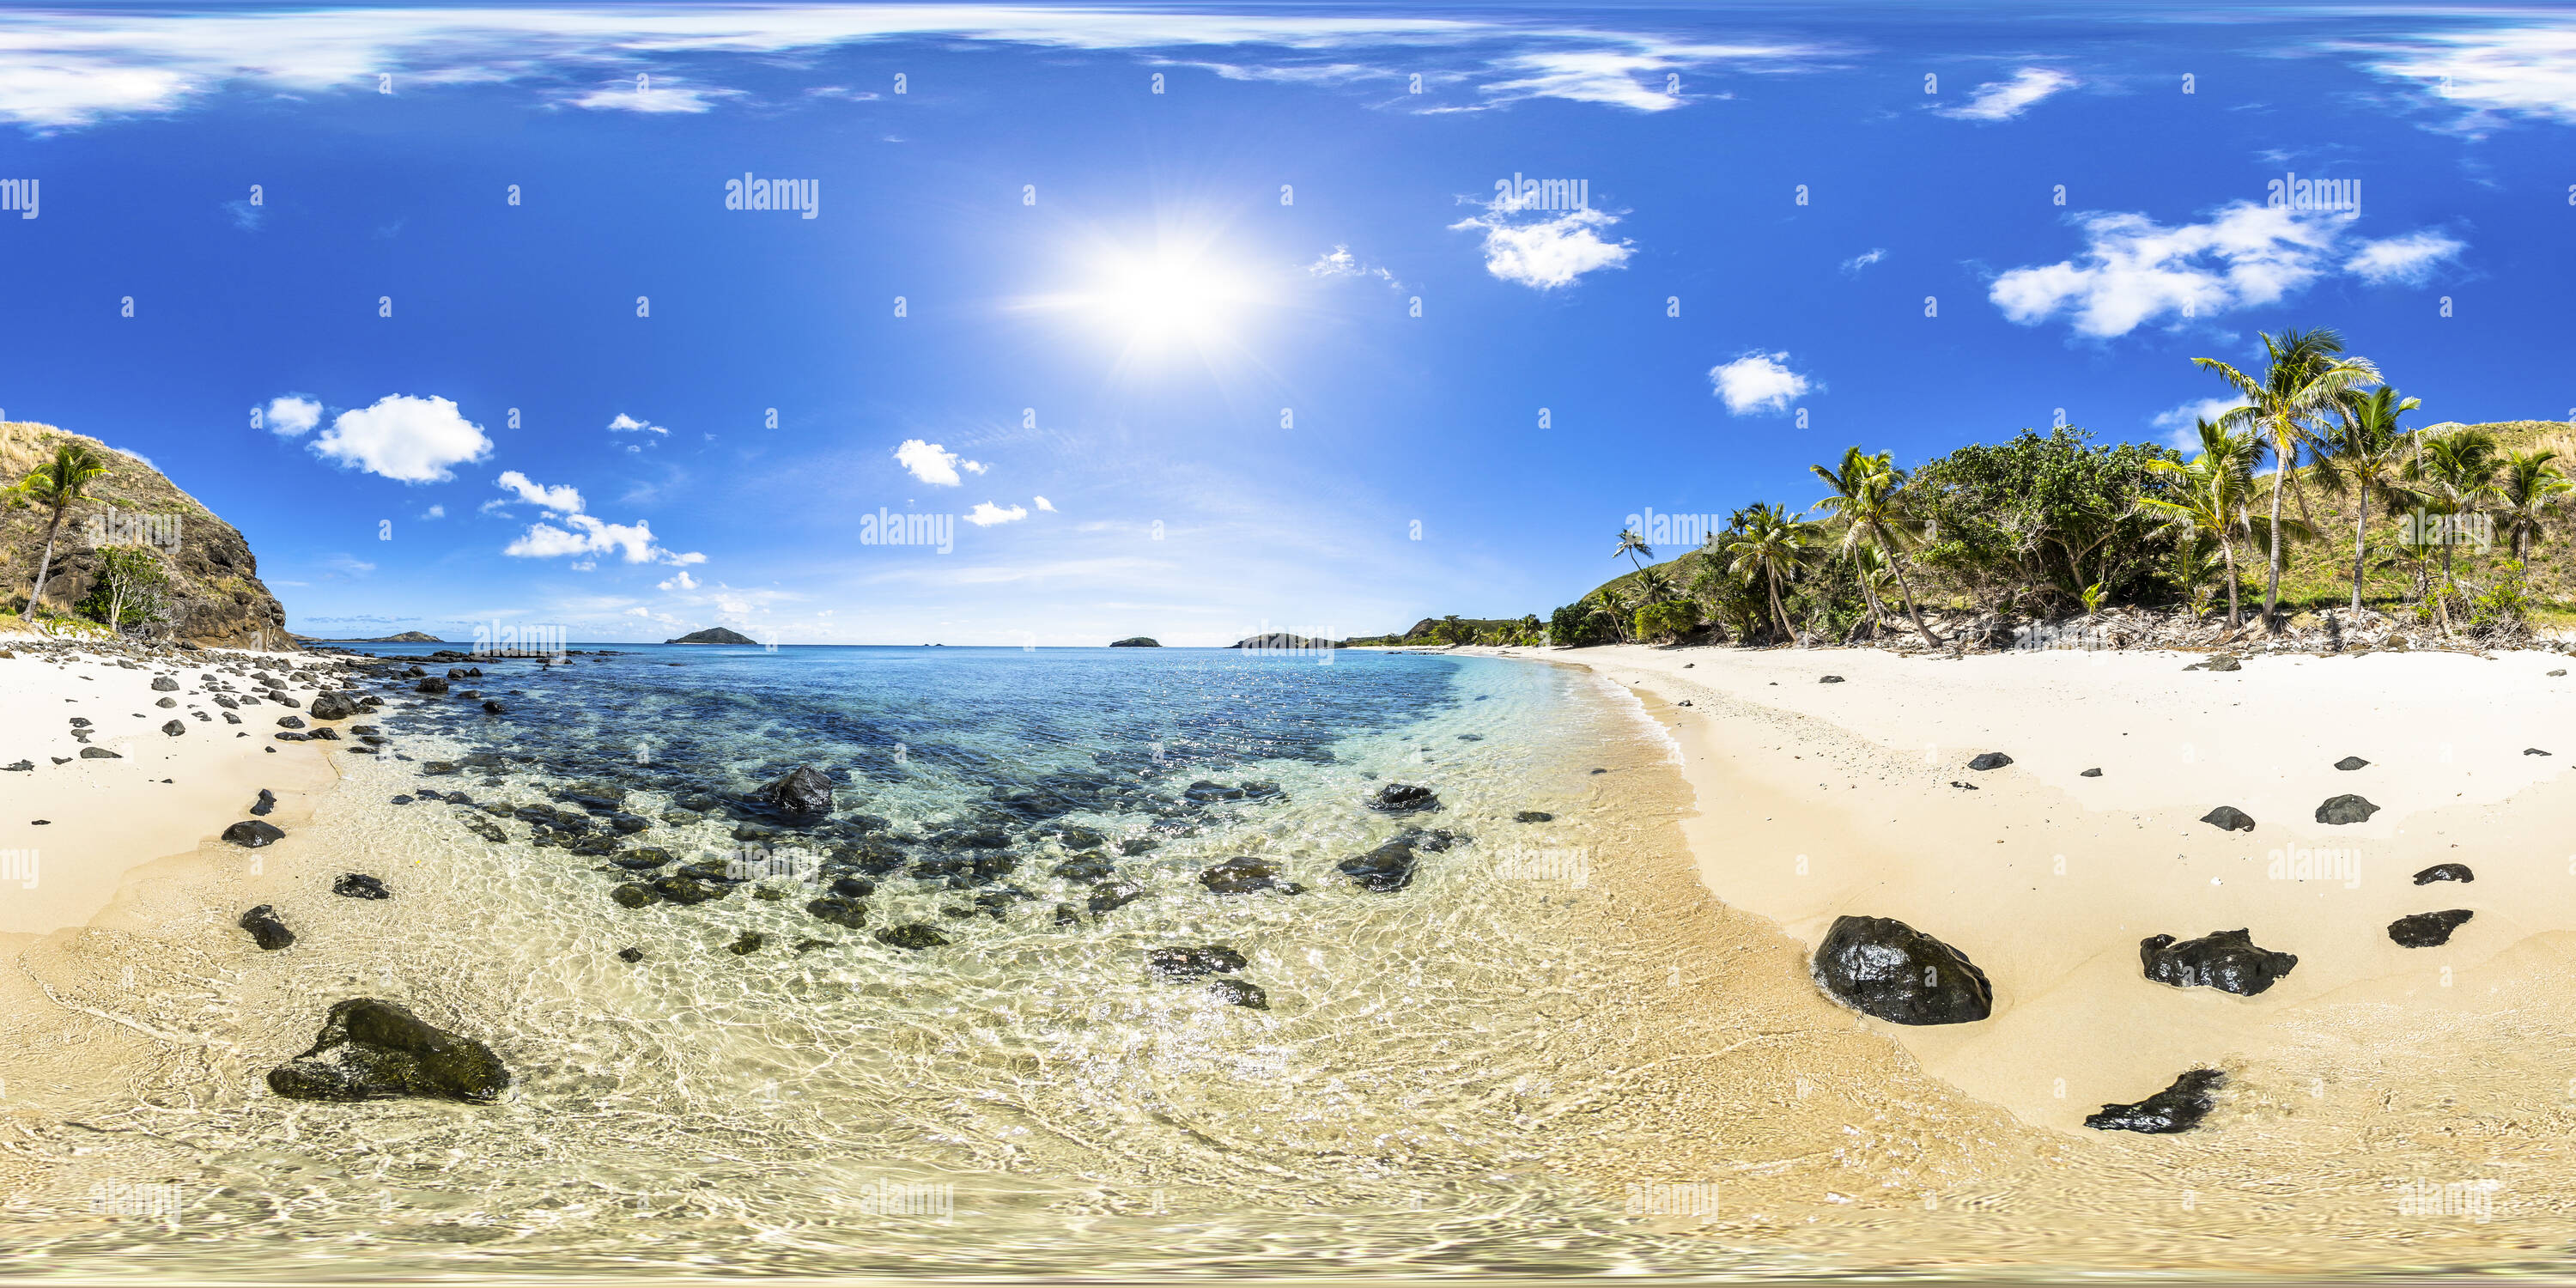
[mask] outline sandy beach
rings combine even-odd
[[[1696,800],[1682,826],[1706,887],[1728,905],[1772,919],[1812,950],[1837,915],[1893,916],[1961,948],[1995,983],[1995,1014],[1983,1023],[1914,1027],[1861,1018],[1950,1083],[2037,1126],[2072,1131],[2101,1103],[2139,1100],[2188,1067],[2235,1062],[2295,1088],[2324,1076],[2314,1032],[2326,1019],[2368,1009],[2383,1030],[2437,1029],[2501,1000],[2557,1006],[2552,984],[2576,957],[2576,888],[2568,842],[2576,794],[2566,775],[2576,700],[2562,657],[2547,652],[2251,658],[2236,672],[2185,671],[2189,654],[2041,653],[1933,659],[1866,651],[1616,648],[1510,653],[1585,666],[1660,703]],[[2264,947],[2299,955],[2292,974],[2257,998],[2142,979],[2137,941],[2155,933],[2185,939],[2242,926]],[[2384,930],[2398,916],[2455,907],[2478,914],[2442,948],[2403,949]],[[2350,792],[2382,807],[2368,822],[2335,827],[2313,821],[2319,803]],[[2412,874],[2445,861],[2469,865],[2475,883],[2413,884]],[[2200,817],[2229,804],[2258,820],[2253,832],[2223,831]],[[2012,756],[2011,766],[1979,773],[1967,762],[1990,750]],[[2372,762],[2352,772],[2334,768],[2347,755]],[[2564,1094],[2554,1073],[2534,1093]]]

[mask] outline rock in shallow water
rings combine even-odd
[[[229,825],[221,835],[221,839],[248,848],[261,848],[283,838],[286,834],[274,825],[261,820],[246,820]]]
[[[2473,918],[2474,912],[2465,908],[2416,914],[2401,918],[2389,925],[2388,932],[2391,939],[2401,946],[2412,948],[2433,947],[2445,944],[2457,928]]]
[[[250,909],[238,919],[237,924],[251,935],[259,948],[264,951],[277,951],[291,946],[297,938],[276,916],[272,905],[263,904]]]
[[[1364,802],[1369,808],[1383,813],[1404,814],[1442,809],[1437,796],[1429,788],[1412,784],[1392,783],[1382,787]]]
[[[1196,879],[1212,893],[1221,896],[1237,895],[1272,890],[1291,895],[1303,893],[1303,887],[1295,883],[1280,880],[1277,867],[1269,861],[1251,856],[1237,856],[1225,860],[1202,871]]]
[[[1198,946],[1171,946],[1148,949],[1147,966],[1158,977],[1175,980],[1190,980],[1216,973],[1229,973],[1241,970],[1248,960],[1228,945],[1217,944]]]
[[[807,912],[821,920],[853,930],[863,929],[866,904],[859,899],[835,896],[828,896],[810,901],[805,906]]]
[[[1542,823],[1554,821],[1554,815],[1550,812],[1531,810],[1524,810],[1515,814],[1515,821],[1522,823]]]
[[[1375,891],[1397,891],[1405,888],[1412,880],[1417,859],[1413,842],[1403,836],[1388,841],[1363,855],[1341,861],[1336,866],[1339,871],[1363,888]]]
[[[1244,980],[1230,978],[1215,978],[1207,981],[1207,988],[1223,1002],[1254,1009],[1268,1010],[1265,990],[1256,985]]]
[[[1814,956],[1813,973],[1816,982],[1839,1001],[1878,1018],[1909,1025],[1931,1025],[1979,1021],[1992,1013],[1992,991],[1986,976],[1954,947],[1894,919],[1854,916],[1838,917]]]
[[[347,873],[336,879],[332,888],[334,895],[372,900],[382,900],[392,898],[392,893],[381,880],[371,875],[360,873]]]
[[[2134,1104],[2109,1104],[2083,1121],[2086,1127],[2101,1130],[2122,1130],[2153,1134],[2170,1134],[2194,1128],[2215,1107],[2211,1094],[2225,1084],[2225,1074],[2215,1069],[2195,1069],[2182,1074],[2168,1088]]]
[[[2146,978],[2177,987],[2210,987],[2242,996],[2259,995],[2289,973],[2299,960],[2295,955],[2262,949],[2252,943],[2248,928],[2213,933],[2198,939],[2177,942],[2171,935],[2157,935],[2141,941],[2140,952]]]
[[[814,819],[829,814],[834,805],[833,787],[825,775],[809,766],[800,766],[794,770],[757,790],[752,796],[753,801],[772,808],[793,819]]]
[[[335,1004],[312,1048],[268,1073],[267,1082],[274,1093],[292,1099],[344,1102],[414,1096],[480,1102],[493,1100],[511,1084],[511,1076],[496,1054],[482,1042],[437,1029],[398,1004],[360,997]]]
[[[872,937],[879,942],[892,947],[913,951],[949,945],[952,941],[928,925],[913,923],[880,929],[871,933]]]

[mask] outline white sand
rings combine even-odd
[[[136,870],[166,857],[192,854],[247,812],[262,787],[275,792],[285,812],[337,780],[325,755],[315,744],[276,741],[278,717],[299,713],[267,701],[240,706],[241,725],[228,724],[199,679],[219,660],[246,660],[285,680],[290,694],[307,707],[316,689],[286,679],[287,668],[312,660],[302,655],[222,652],[170,653],[126,670],[115,655],[90,650],[63,662],[32,652],[24,636],[0,639],[17,656],[0,660],[0,765],[33,761],[33,770],[0,773],[0,880],[0,945],[85,924],[110,905]],[[70,718],[93,721],[89,744],[119,753],[120,759],[81,759]],[[181,683],[177,693],[155,692],[149,683],[164,674]],[[175,717],[186,730],[174,738],[161,729]],[[164,696],[178,700],[173,709],[153,705]]]
[[[1707,887],[1727,904],[1771,918],[1812,950],[1838,914],[1895,916],[1960,948],[1994,981],[1996,1013],[1983,1023],[1917,1028],[1864,1019],[1950,1083],[2033,1124],[2071,1131],[2101,1103],[2137,1101],[2196,1064],[2258,1068],[2277,1086],[2322,1076],[2315,1035],[2367,1004],[2389,1040],[2411,1039],[2495,1000],[2548,1003],[2570,1020],[2562,983],[2575,958],[2576,825],[2576,680],[2546,675],[2568,661],[2547,653],[2256,657],[2232,673],[2185,672],[2190,655],[2042,653],[1936,659],[1863,651],[1615,648],[1508,652],[1587,667],[1678,707],[1659,711],[1678,739],[1697,806],[1683,826]],[[2142,978],[2137,941],[2159,932],[2185,939],[2241,926],[2263,947],[2299,955],[2294,973],[2258,998],[2167,987]],[[2478,913],[2443,948],[2401,949],[2384,931],[2399,916],[2452,907]],[[2366,824],[2327,827],[2312,817],[2321,801],[2354,792],[2385,808]],[[2469,864],[2476,882],[2412,885],[2411,874],[2445,860]],[[2257,819],[2253,833],[2227,833],[2198,819],[2224,803]],[[1986,750],[2012,755],[2009,768],[1975,773],[1966,762]],[[2374,762],[2352,773],[2332,767],[2347,754]],[[2368,1055],[2376,1037],[2366,1032],[2343,1055]]]

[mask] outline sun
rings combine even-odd
[[[1244,277],[1218,257],[1205,251],[1161,248],[1145,253],[1107,251],[1092,268],[1090,285],[1080,296],[1081,309],[1140,348],[1161,348],[1184,342],[1201,346],[1230,339],[1246,308],[1258,302]]]

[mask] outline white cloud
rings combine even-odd
[[[1814,388],[1810,379],[1787,368],[1787,352],[1765,354],[1755,350],[1708,371],[1714,394],[1723,400],[1731,414],[1775,413],[1787,410],[1793,400]]]
[[[895,450],[894,457],[919,481],[940,486],[959,486],[962,481],[959,470],[981,475],[989,466],[979,462],[963,459],[959,454],[948,451],[942,446],[919,439],[907,439]]]
[[[519,471],[511,470],[502,473],[496,481],[497,485],[516,494],[523,501],[557,513],[579,513],[585,508],[584,500],[576,489],[568,485],[541,487]]]
[[[1883,260],[1888,252],[1883,248],[1874,248],[1862,254],[1842,262],[1841,271],[1847,275],[1855,275]]]
[[[1043,512],[1055,512],[1056,508],[1045,496],[1037,496],[1032,499],[1037,509]]]
[[[1385,267],[1365,264],[1352,254],[1347,245],[1338,245],[1306,267],[1307,274],[1320,278],[1373,277],[1393,287],[1400,285]]]
[[[2196,450],[2200,444],[2196,426],[2201,419],[2216,422],[2227,412],[2248,405],[2242,397],[2220,396],[2189,401],[2155,414],[2149,419],[2152,426],[2165,432],[2164,441],[2177,449]]]
[[[1604,241],[1599,233],[1617,224],[1618,217],[1597,209],[1575,209],[1550,218],[1530,220],[1498,204],[1482,215],[1471,217],[1450,226],[1452,230],[1482,230],[1487,271],[1497,278],[1547,291],[1572,284],[1587,272],[1623,266],[1634,250],[1625,239],[1615,244]]]
[[[568,100],[572,106],[596,110],[617,110],[651,114],[674,113],[702,113],[710,110],[721,100],[741,95],[743,91],[716,87],[681,87],[668,84],[663,78],[655,77],[641,86],[630,80],[620,81]]]
[[[1486,106],[1542,97],[1657,112],[1688,101],[1666,92],[1668,75],[1715,66],[1796,68],[1817,51],[1795,46],[1695,44],[1596,22],[1542,22],[1430,17],[936,3],[879,6],[674,4],[617,8],[481,5],[172,13],[116,8],[15,12],[0,52],[0,114],[39,129],[71,128],[111,116],[175,111],[234,82],[276,94],[372,90],[381,71],[407,86],[531,80],[551,85],[608,66],[693,54],[774,55],[903,38],[958,39],[1082,51],[1267,50],[1330,64],[1335,50],[1356,50],[1386,64],[1380,74],[1429,69],[1434,84],[1474,83]],[[658,73],[644,92],[629,77],[562,101],[594,110],[697,114],[739,92],[675,82]]]
[[[2432,263],[2465,248],[2448,238],[2421,232],[2374,242],[2350,243],[2353,215],[2297,212],[2239,201],[2216,212],[2205,222],[2167,228],[2138,213],[2088,213],[2075,218],[2087,244],[2080,258],[2008,271],[1995,278],[1988,297],[2011,321],[2030,326],[2063,314],[2080,335],[2118,337],[2152,321],[2207,317],[2232,309],[2269,306],[2340,270],[2374,284],[2427,271]]]
[[[2429,276],[2434,265],[2445,260],[2454,260],[2465,247],[2465,243],[2436,232],[2420,231],[2413,233],[2364,243],[2344,265],[2345,270],[2361,277],[2365,282],[2376,285],[2392,282],[2408,285],[2420,285]]]
[[[1981,84],[1971,95],[1967,103],[1961,107],[1935,109],[1939,114],[1960,119],[1991,121],[2009,120],[2043,99],[2077,83],[2070,75],[2042,68],[2022,68],[2010,81]]]
[[[442,504],[432,504],[420,517],[424,520],[434,520],[444,518],[446,513]]]
[[[444,482],[453,476],[453,467],[487,457],[493,445],[480,428],[464,419],[453,402],[445,398],[390,395],[365,408],[342,412],[309,447],[318,454],[340,464],[406,483]]]
[[[110,447],[109,450],[116,452],[143,465],[145,468],[157,470],[157,466],[149,458],[138,452],[122,448]]]
[[[319,425],[323,407],[318,401],[298,395],[289,394],[271,400],[264,410],[263,418],[270,431],[282,437],[299,437]]]
[[[980,526],[986,526],[1017,521],[1026,518],[1029,512],[1026,508],[1015,505],[1005,508],[999,507],[989,501],[976,504],[971,511],[963,517],[966,522]]]
[[[644,432],[667,435],[668,430],[664,427],[635,419],[621,412],[617,414],[607,427],[610,432]]]
[[[699,584],[687,571],[683,570],[658,584],[658,588],[666,591],[695,589]]]
[[[360,560],[346,553],[335,553],[322,561],[324,567],[345,576],[361,576],[373,572],[377,566],[373,563]]]
[[[2475,27],[2384,43],[2345,42],[2336,49],[2365,54],[2364,68],[2379,77],[2416,82],[2433,105],[2458,112],[2460,128],[2481,133],[2502,117],[2522,117],[2576,125],[2576,25],[2553,26]]]

